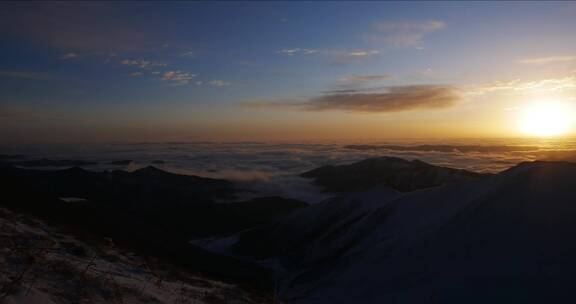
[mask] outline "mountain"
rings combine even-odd
[[[399,191],[404,192],[425,188],[438,186],[447,183],[474,179],[486,175],[464,170],[436,166],[417,160],[410,161],[394,157],[379,157],[377,158],[372,158],[351,164],[338,166],[327,165],[301,174],[302,177],[311,178],[315,184],[321,187],[328,192],[342,193],[366,190],[378,185],[386,185]]]
[[[93,172],[78,168],[62,170],[42,170],[24,169],[0,164],[0,182],[2,186],[0,205],[15,212],[32,215],[53,224],[67,227],[79,235],[89,234],[99,238],[112,238],[124,247],[172,262],[185,269],[207,273],[217,276],[260,286],[269,284],[269,271],[251,263],[213,254],[190,244],[189,239],[193,237],[207,237],[233,233],[267,223],[293,211],[306,207],[307,203],[275,197],[262,198],[234,203],[217,203],[221,199],[233,199],[238,189],[229,181],[176,174],[149,167],[131,172],[121,171]]]
[[[215,179],[183,175],[163,171],[151,166],[130,172],[120,170],[100,172],[93,172],[76,167],[60,170],[44,170],[22,169],[8,166],[3,168],[1,172],[10,182],[24,187],[33,192],[42,192],[59,197],[79,197],[95,202],[141,208],[151,205],[197,204],[208,203],[221,199],[232,198],[236,190],[231,182]]]
[[[565,162],[527,162],[498,174],[411,192],[398,193],[392,189],[383,188],[345,195],[295,212],[280,220],[224,239],[194,241],[208,249],[241,257],[275,269],[280,281],[280,293],[285,303],[572,303],[576,301],[574,290],[576,266],[576,164]]]
[[[63,221],[76,223],[84,226],[91,225],[93,229],[104,229],[107,233],[116,228],[123,231],[130,229],[141,231],[158,230],[175,230],[178,234],[201,235],[232,233],[258,225],[309,205],[303,202],[279,197],[262,197],[251,200],[231,203],[216,203],[221,199],[231,200],[239,190],[229,181],[167,172],[151,166],[130,172],[120,170],[101,172],[92,172],[77,167],[63,170],[42,170],[22,169],[10,166],[0,167],[0,178],[6,187],[4,193],[4,205],[58,218]]]

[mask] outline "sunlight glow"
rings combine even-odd
[[[519,127],[522,132],[531,136],[546,137],[559,136],[564,135],[571,131],[574,120],[574,113],[572,108],[565,103],[555,102],[546,102],[531,105],[521,110],[519,117]]]

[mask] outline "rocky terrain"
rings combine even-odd
[[[184,271],[174,265],[156,258],[150,257],[117,247],[113,241],[81,240],[61,229],[57,229],[36,218],[12,212],[4,208],[0,208],[0,295],[0,303],[45,304],[68,303],[183,303],[205,304],[212,303],[233,303],[244,304],[271,303],[271,297],[265,293],[235,284],[214,279],[198,273]]]

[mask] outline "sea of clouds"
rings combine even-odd
[[[98,162],[98,164],[84,167],[90,170],[108,170],[121,169],[130,171],[150,165],[172,172],[231,180],[244,190],[243,199],[260,196],[276,195],[304,200],[313,203],[326,198],[327,194],[321,192],[307,180],[299,177],[300,173],[325,165],[346,164],[372,157],[385,156],[393,156],[409,159],[418,159],[437,165],[481,172],[500,172],[521,162],[540,159],[576,161],[576,140],[557,139],[537,140],[485,140],[435,141],[401,140],[381,142],[365,142],[361,143],[343,142],[274,143],[258,142],[237,142],[233,143],[195,142],[144,143],[122,144],[26,145],[1,148],[6,153],[23,155],[26,159],[81,160]],[[113,165],[108,163],[120,160],[133,160],[129,165]]]

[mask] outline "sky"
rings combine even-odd
[[[357,2],[302,1],[282,2],[183,2],[0,2],[0,141],[19,143],[74,142],[234,141],[373,140],[408,138],[491,138],[576,135],[573,125],[576,111],[576,2]]]

